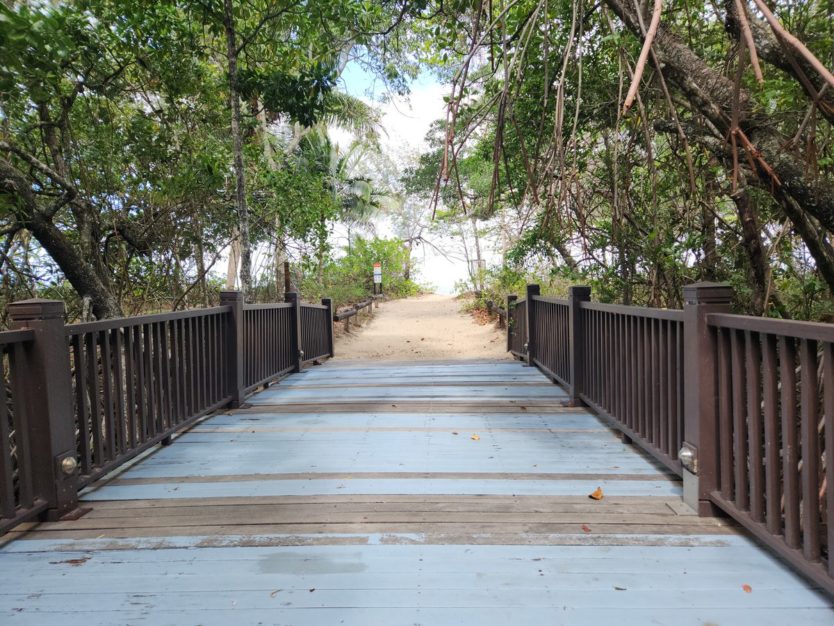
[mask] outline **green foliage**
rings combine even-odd
[[[301,284],[301,291],[305,297],[314,299],[326,296],[332,297],[337,307],[359,301],[373,293],[373,263],[381,263],[383,292],[390,298],[402,298],[417,294],[420,288],[410,277],[413,273],[409,251],[399,239],[368,238],[358,237],[352,241],[350,250],[343,250],[344,256],[329,259],[324,266],[323,280],[319,281],[313,267],[308,267]]]

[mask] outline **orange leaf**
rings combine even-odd
[[[584,533],[589,533],[591,532],[591,528],[585,524],[584,523],[581,527]]]
[[[595,491],[587,496],[590,498],[598,501],[603,499],[604,496],[603,491],[601,487],[598,487]]]
[[[751,593],[752,591],[752,587],[748,584],[744,584],[743,583],[742,588],[745,593]]]

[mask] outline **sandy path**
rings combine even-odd
[[[452,297],[432,294],[382,303],[370,322],[366,321],[361,329],[352,328],[350,333],[337,337],[335,348],[337,360],[373,359],[380,360],[486,359],[508,359],[505,336],[491,324],[483,326],[476,323],[471,315],[460,313],[461,303]]]

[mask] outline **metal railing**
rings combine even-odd
[[[8,306],[13,331],[0,333],[0,533],[37,516],[55,519],[77,508],[78,490],[154,445],[170,443],[173,434],[220,407],[239,407],[248,394],[292,371],[300,371],[305,362],[333,356],[332,305],[328,298],[319,305],[301,304],[296,293],[288,293],[286,304],[246,305],[240,292],[222,292],[220,307],[65,325],[63,301],[27,300]]]
[[[507,344],[507,350],[517,357],[521,358],[525,358],[527,354],[527,300],[518,300],[513,296],[509,296],[507,302],[507,335],[508,339]]]
[[[570,376],[570,322],[569,317],[570,309],[568,301],[537,296],[533,296],[530,301],[534,310],[531,318],[535,325],[533,335],[537,338],[533,363],[543,370],[552,378],[565,385],[569,384]]]
[[[683,311],[591,303],[588,287],[572,287],[567,301],[541,297],[537,285],[528,285],[526,302],[508,298],[508,351],[536,366],[567,390],[569,405],[585,404],[623,433],[624,441],[635,443],[684,479],[684,500],[702,515],[729,514],[829,593],[834,593],[834,428],[834,325],[776,320],[730,314],[731,289],[723,285],[702,283],[685,287]]]
[[[577,396],[600,414],[615,422],[618,429],[674,472],[681,475],[681,468],[678,453],[683,442],[683,311],[609,305],[581,302],[579,306],[582,332],[582,384]]]
[[[26,405],[24,385],[28,377],[29,357],[27,349],[34,339],[34,332],[30,330],[0,332],[0,355],[2,371],[0,377],[0,533],[37,515],[47,508],[48,502],[39,496],[35,485],[37,468],[33,466],[32,445],[33,416]]]
[[[369,317],[373,315],[373,310],[374,306],[379,307],[379,301],[383,298],[383,294],[376,294],[371,296],[366,300],[355,304],[348,308],[337,312],[333,316],[333,320],[337,322],[343,322],[345,331],[349,333],[350,329],[351,318],[357,317],[357,321],[362,310],[367,309]]]
[[[834,498],[831,493],[834,484],[834,326],[828,325],[765,319],[725,314],[707,315],[707,323],[716,348],[713,353],[717,378],[717,449],[714,456],[715,475],[708,498],[807,574],[826,583],[830,590],[834,573]]]
[[[230,306],[198,310],[68,325],[66,329],[69,345],[78,457],[80,468],[79,485],[84,486],[155,444],[170,441],[171,434],[205,414],[228,403],[231,398],[224,369],[218,364],[227,362],[228,338],[231,314]]]
[[[306,304],[301,305],[300,310],[302,349],[304,363],[314,362],[324,357],[333,356],[333,315],[331,302],[327,300],[323,305]],[[315,332],[321,328],[327,328],[326,332]]]
[[[296,366],[296,358],[293,349],[293,303],[278,303],[276,304],[243,305],[245,354],[244,375],[245,392],[247,393],[292,371]]]

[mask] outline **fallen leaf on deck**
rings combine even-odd
[[[742,588],[745,593],[751,593],[752,591],[752,587],[748,584],[744,584],[743,583]]]
[[[315,588],[311,588],[310,587],[309,592],[311,592],[311,593],[315,591]]]
[[[270,593],[270,597],[274,599],[281,590],[279,589],[277,589]]]
[[[587,497],[598,501],[603,499],[604,495],[603,490],[599,487]]]
[[[459,433],[455,431],[453,431],[452,434],[454,435],[458,435]]]
[[[584,533],[589,533],[591,532],[591,528],[585,524],[584,523],[581,527]]]
[[[624,587],[614,586],[614,590],[619,591],[624,591],[628,589]]]
[[[480,436],[477,434],[472,434],[471,437],[471,439],[475,441],[479,441],[480,440]]]

